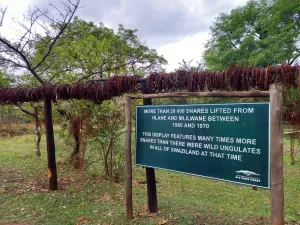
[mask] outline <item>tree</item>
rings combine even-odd
[[[85,81],[89,79],[108,78],[111,76],[120,74],[131,75],[139,75],[143,76],[148,73],[158,70],[166,61],[163,57],[158,55],[154,49],[151,49],[138,39],[137,34],[137,30],[125,29],[121,24],[116,32],[106,27],[101,23],[97,25],[92,22],[87,22],[75,17],[66,30],[62,39],[58,40],[56,49],[48,56],[60,59],[49,65],[45,64],[49,69],[46,80],[57,83],[67,83],[81,81]],[[67,103],[62,104],[58,102],[58,110],[68,120],[69,126],[70,136],[73,136],[73,150],[71,154],[72,163],[76,169],[81,169],[84,149],[85,143],[79,140],[84,140],[84,133],[80,127],[86,123],[88,119],[84,115],[86,110],[85,106],[86,102],[76,101],[67,101],[72,107],[66,107]],[[90,107],[92,112],[103,112],[106,108],[103,103],[101,106],[94,105]],[[44,49],[37,44],[37,49],[36,60],[39,60],[40,56],[44,54]],[[109,120],[108,117],[101,118],[102,124],[106,124],[103,120]],[[98,137],[95,141],[101,141]],[[110,139],[111,135],[105,137]],[[95,120],[100,120],[97,116]],[[107,150],[110,151],[112,146]]]
[[[112,75],[125,74],[129,75],[136,74],[143,75],[161,69],[161,64],[165,64],[166,60],[161,56],[159,56],[155,50],[148,47],[137,38],[137,30],[126,29],[120,24],[117,32],[106,27],[101,23],[97,25],[92,22],[88,22],[75,17],[66,30],[62,39],[58,40],[57,47],[51,53],[49,57],[54,59],[44,66],[49,69],[47,76],[48,82],[63,83],[82,81],[93,78],[106,78]],[[43,43],[38,43],[35,58],[38,61],[44,53]]]
[[[206,43],[205,47],[204,58],[205,64],[209,69],[216,70],[223,70],[231,64],[236,64],[239,66],[249,65],[250,66],[264,66],[278,64],[283,62],[292,64],[299,60],[300,52],[300,2],[297,0],[251,0],[245,6],[234,9],[229,14],[223,13],[219,15],[211,28],[211,32],[212,38]]]
[[[121,24],[116,32],[106,27],[102,24],[96,25],[91,22],[87,22],[73,17],[75,12],[78,8],[79,0],[74,4],[68,0],[65,5],[66,11],[60,12],[56,6],[49,5],[58,11],[59,18],[55,18],[49,15],[48,12],[37,9],[29,12],[26,18],[27,22],[18,24],[26,31],[17,41],[10,41],[0,36],[0,66],[3,65],[13,68],[21,68],[27,71],[21,78],[26,84],[30,83],[36,86],[41,84],[46,85],[50,83],[67,83],[107,77],[112,75],[123,74],[129,75],[136,74],[142,75],[160,69],[161,64],[166,63],[165,59],[157,54],[155,50],[148,47],[137,38],[137,30],[125,29]],[[77,126],[79,121],[72,123],[74,117],[81,118],[84,113],[79,110],[69,110],[69,112],[64,109],[59,111],[69,119],[71,125]],[[80,153],[81,146],[78,143],[78,134],[81,135],[81,132],[72,132],[74,135],[74,145],[73,158],[79,158],[75,155]],[[49,23],[41,23],[40,17],[44,17]],[[42,33],[34,33],[34,30],[42,30]],[[33,29],[37,25],[42,29]],[[76,126],[72,130],[78,130]],[[82,124],[81,120],[78,124]]]
[[[89,140],[90,145],[96,149],[100,154],[100,160],[103,166],[104,175],[111,178],[111,181],[115,177],[114,181],[117,181],[123,171],[124,158],[123,155],[123,145],[121,144],[122,136],[124,132],[124,108],[123,101],[120,97],[112,100],[104,102],[101,106],[97,105],[92,108],[92,112],[91,117],[90,124],[92,124],[91,128],[91,132],[88,134],[90,139]]]
[[[57,6],[50,4],[50,9],[47,10],[43,10],[39,8],[29,9],[23,21],[16,21],[20,35],[14,40],[9,40],[2,35],[0,35],[0,67],[8,67],[12,69],[24,70],[32,76],[42,85],[47,85],[48,82],[45,78],[50,66],[45,66],[55,64],[57,58],[53,57],[49,57],[51,53],[56,47],[57,42],[62,36],[67,27],[72,20],[76,11],[78,10],[80,0],[66,0],[65,2],[61,2],[63,6]],[[47,149],[48,161],[49,189],[52,191],[57,189],[57,177],[55,155],[55,149],[53,129],[52,118],[52,105],[51,100],[46,95],[44,98],[44,108],[46,131]],[[43,52],[38,59],[35,56],[38,50],[36,47],[37,42],[43,48]],[[2,12],[3,17],[6,12]]]
[[[193,60],[187,61],[184,59],[181,60],[183,61],[179,63],[179,68],[174,70],[180,72],[180,71],[191,72],[197,72],[204,71],[205,69],[202,62],[196,62],[196,65],[192,65]]]
[[[75,13],[79,5],[79,0],[74,0],[74,3],[69,0],[63,3],[63,10],[61,10],[57,7],[51,4],[50,5],[50,10],[43,10],[39,8],[29,9],[23,21],[16,21],[20,35],[14,40],[8,40],[2,35],[0,35],[0,66],[5,66],[14,69],[23,69],[30,73],[37,81],[43,85],[44,85],[48,82],[43,77],[47,70],[43,65],[52,62],[53,58],[49,57],[50,53],[55,49],[57,41],[61,38],[68,25],[72,20]],[[37,49],[35,48],[36,42],[43,46],[44,51],[39,60],[34,60]],[[55,10],[55,16],[51,15],[51,10]],[[43,70],[39,69],[43,66]]]
[[[3,87],[8,87],[15,82],[15,81],[14,77],[8,74],[6,70],[2,69],[4,70],[0,70],[0,88]]]

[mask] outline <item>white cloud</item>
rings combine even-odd
[[[210,37],[209,32],[209,26],[207,26],[206,31],[197,33],[193,35],[186,36],[182,40],[174,42],[158,47],[157,48],[158,53],[164,56],[168,61],[168,65],[162,66],[169,72],[170,72],[179,67],[179,63],[182,62],[182,58],[188,62],[193,59],[192,64],[193,65],[202,60],[204,49],[204,45]],[[232,9],[236,7],[241,6],[246,4],[247,0],[233,0],[232,3],[234,7]],[[211,24],[213,22],[214,18],[209,18],[209,23]],[[225,12],[220,8],[219,13]],[[191,11],[194,8],[192,7]]]
[[[12,38],[18,35],[18,30],[17,32],[16,27],[13,21],[13,17],[15,19],[22,20],[24,14],[33,1],[31,0],[1,0],[0,2],[0,6],[4,7],[8,7],[4,18],[3,25],[4,26],[0,27],[0,34],[8,38]]]
[[[172,43],[168,44],[162,46],[157,49],[158,53],[162,55],[167,59],[169,64],[163,67],[169,72],[179,67],[178,63],[182,61],[183,58],[187,61],[193,60],[193,64],[197,62],[197,61],[201,61],[201,56],[204,49],[204,45],[205,41],[209,38],[209,32],[200,32],[200,33],[190,36],[188,36],[177,42]]]
[[[209,26],[213,23],[214,17],[223,12],[228,12],[234,8],[245,4],[247,0],[187,0],[163,0],[159,1],[153,0],[140,0],[132,2],[128,0],[82,0],[81,4],[83,8],[79,9],[78,15],[84,19],[92,20],[96,23],[103,22],[113,28],[116,28],[117,24],[121,23],[127,28],[135,28],[139,29],[139,36],[142,40],[146,39],[149,46],[154,48],[168,60],[169,64],[165,67],[169,72],[178,67],[178,63],[184,59],[188,61],[193,60],[194,62],[200,61],[204,48],[204,44],[209,37]],[[8,8],[3,27],[0,28],[0,33],[6,37],[11,38],[16,36],[17,32],[13,27],[16,25],[11,22],[13,17],[22,19],[22,14],[25,13],[29,6],[33,7],[36,2],[41,8],[47,7],[48,0],[0,0],[0,5],[4,6],[8,5]],[[59,0],[52,0],[53,4]]]

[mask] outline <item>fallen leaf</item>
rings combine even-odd
[[[203,215],[203,213],[201,212],[194,214],[199,217],[202,217]]]
[[[163,225],[167,223],[169,221],[167,219],[163,219],[160,224]]]
[[[80,221],[85,220],[85,217],[81,216],[81,217],[76,218],[76,221]]]

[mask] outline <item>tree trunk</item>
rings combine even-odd
[[[41,126],[39,122],[38,111],[38,103],[35,103],[34,108],[34,118],[35,134],[35,154],[40,157],[41,155],[40,149],[41,133]]]
[[[111,179],[112,181],[112,173],[113,175],[112,166],[112,156],[113,140],[113,133],[111,132],[109,139],[109,144],[107,148],[107,150],[105,156],[105,162],[104,160],[105,166],[105,175]],[[110,163],[108,163],[109,159],[110,156]]]
[[[71,116],[70,119],[69,124],[70,122],[70,127],[69,131],[72,135],[74,139],[74,146],[73,151],[71,156],[71,160],[73,164],[75,169],[77,169],[81,166],[79,166],[80,162],[79,163],[80,159],[79,155],[80,151],[80,136],[81,120],[80,116]]]
[[[109,147],[108,145],[106,152],[105,150],[104,159],[104,166],[105,176],[108,177],[110,176],[109,167],[108,161],[109,151]]]
[[[110,154],[110,177],[112,183],[113,180],[113,149],[111,145]]]
[[[291,134],[290,137],[290,161],[291,165],[294,165],[295,163],[295,154],[296,156],[295,151],[295,144],[296,138],[295,134]]]
[[[86,150],[87,140],[87,121],[83,119],[81,119],[80,135],[79,138],[79,149],[78,160],[79,158],[78,165],[78,169],[83,169],[84,167],[84,162]]]

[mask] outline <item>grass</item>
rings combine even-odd
[[[133,176],[134,194],[134,220],[126,219],[124,210],[123,183],[115,184],[93,173],[79,173],[65,167],[63,163],[66,158],[63,141],[56,137],[59,184],[60,191],[47,192],[47,166],[45,145],[42,141],[42,158],[37,158],[34,153],[34,135],[26,135],[12,138],[1,138],[0,155],[0,224],[84,224],[221,224],[268,224],[270,212],[270,191],[261,189],[254,191],[250,187],[170,172],[160,170],[156,170],[159,213],[150,215],[147,211],[147,202],[146,185],[138,183],[145,180],[144,169],[134,166]],[[288,140],[284,139],[285,208],[285,219],[288,224],[300,224],[300,157],[297,158],[298,162],[293,166],[289,165]]]

